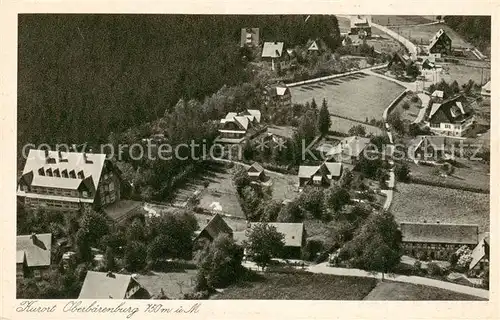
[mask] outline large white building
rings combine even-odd
[[[33,149],[29,152],[23,172],[18,184],[17,195],[23,199],[26,207],[65,211],[75,211],[85,206],[96,209],[120,200],[120,181],[112,164],[107,160],[105,154],[54,151]]]

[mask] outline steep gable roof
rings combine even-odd
[[[266,58],[277,58],[281,57],[283,50],[284,43],[282,42],[265,42],[263,48],[261,57]]]
[[[472,115],[472,110],[470,105],[474,103],[469,102],[465,96],[461,95],[457,95],[439,104],[433,104],[431,110],[429,122],[434,123],[451,123],[459,121],[463,121]]]
[[[308,47],[308,51],[319,51],[319,49],[318,45],[316,41],[313,41],[309,43]]]
[[[443,29],[439,29],[433,37],[432,39],[431,37],[430,43],[428,46],[428,48],[429,50],[434,47],[437,42],[442,38],[447,37],[449,40],[450,38]]]
[[[471,254],[472,258],[472,259],[469,265],[469,269],[473,269],[481,260],[489,255],[489,245],[486,241],[485,239],[482,239],[473,250]]]
[[[460,244],[471,244],[476,245],[478,242],[478,225],[447,224],[435,223],[418,223],[402,222],[400,225],[401,232],[403,237],[403,242],[441,243]]]
[[[208,223],[201,231],[200,234],[195,238],[198,238],[204,231],[213,239],[214,239],[219,235],[222,233],[230,234],[234,233],[231,227],[225,222],[221,215],[220,215],[216,213]]]
[[[248,171],[259,172],[259,173],[264,171],[264,169],[258,162],[254,162],[248,169]]]
[[[26,256],[26,260],[28,267],[39,267],[50,266],[51,262],[52,233],[46,233],[42,234],[22,235],[16,237],[16,257],[18,257],[19,252],[24,252]]]
[[[259,122],[260,124],[261,116],[261,111],[256,109],[247,109],[246,112],[250,115],[254,116],[258,123]]]
[[[127,295],[129,288],[135,286],[139,288],[140,286],[138,282],[131,277],[131,275],[91,271],[88,271],[87,273],[81,290],[78,299],[121,299],[130,298]]]

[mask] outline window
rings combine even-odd
[[[23,186],[22,188],[24,192],[28,192],[28,186],[24,185]]]
[[[451,125],[449,124],[445,124],[445,128],[447,129],[451,129]]]
[[[109,187],[109,191],[114,191],[114,183],[112,182],[110,182]]]
[[[36,268],[33,272],[34,276],[36,279],[40,279],[41,277],[41,271],[37,269]]]
[[[83,191],[82,193],[83,197],[88,197],[89,196],[87,191]]]

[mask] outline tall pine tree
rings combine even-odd
[[[326,99],[323,99],[322,106],[319,113],[318,120],[318,129],[321,135],[325,135],[327,134],[332,123],[331,120],[327,104]]]

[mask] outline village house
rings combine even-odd
[[[242,28],[241,30],[241,34],[240,47],[246,47],[253,48],[259,46],[259,28]]]
[[[371,27],[369,19],[365,17],[359,15],[350,18],[350,34],[353,35],[357,35],[361,37],[371,37]]]
[[[226,234],[233,238],[233,232],[232,228],[228,225],[220,214],[216,213],[208,222],[206,226],[197,234],[193,242],[197,248],[203,248],[206,244],[214,241],[218,236],[222,234]]]
[[[247,174],[249,178],[252,182],[261,182],[266,180],[265,170],[264,169],[258,162],[254,162],[247,170]]]
[[[275,227],[277,232],[284,234],[284,249],[281,255],[275,258],[292,259],[301,259],[302,248],[304,247],[306,240],[306,232],[303,223],[281,223],[277,222],[275,223],[266,223],[270,226]],[[253,223],[249,223],[248,229],[245,231],[234,232],[234,238],[237,244],[242,245],[248,238],[247,236],[249,231],[256,226],[263,223],[257,222]],[[251,252],[245,252],[250,256],[251,256]]]
[[[78,299],[149,299],[150,295],[148,291],[142,287],[133,275],[129,275],[114,273],[110,271],[108,272],[104,272],[88,271],[82,286]]]
[[[284,85],[276,85],[274,86],[266,86],[263,91],[263,96],[264,104],[267,105],[273,104],[278,107],[289,108],[292,104],[291,93],[289,88]]]
[[[482,239],[472,251],[472,259],[469,265],[469,270],[473,270],[477,272],[483,271],[489,268],[489,252],[490,248],[489,241],[489,235],[488,235]]]
[[[406,74],[406,69],[414,63],[414,62],[409,55],[398,52],[395,52],[392,57],[388,64],[388,69],[391,70],[395,67],[397,67],[402,68],[402,69]]]
[[[282,56],[283,52],[284,43],[282,42],[265,42],[263,46],[262,52],[261,56],[263,60],[270,60],[272,65],[272,69],[274,72],[275,68],[275,61],[279,61]]]
[[[440,103],[437,102],[432,104],[429,116],[429,126],[431,131],[437,134],[460,137],[464,135],[474,122],[474,115],[473,110],[477,102],[474,100],[471,101],[462,95],[457,95]]]
[[[446,260],[461,247],[465,245],[472,249],[478,244],[478,225],[472,225],[453,224],[433,223],[424,223],[402,222],[400,228],[402,235],[402,245],[406,254],[418,258],[426,257],[432,260]]]
[[[16,278],[22,278],[33,277],[38,280],[50,271],[51,262],[52,234],[48,233],[44,234],[38,234],[34,233],[30,235],[21,235],[16,237]]]
[[[334,183],[338,181],[342,175],[343,170],[342,163],[334,162],[325,162],[320,165],[316,166],[307,166],[303,165],[299,167],[298,177],[299,179],[299,189],[304,187],[308,185],[312,185],[316,186],[327,187]]]
[[[449,152],[450,144],[445,136],[418,136],[409,142],[408,154],[408,158],[414,160],[433,161],[437,161],[445,158]]]
[[[481,91],[481,95],[485,97],[490,97],[491,95],[491,80],[490,80],[483,86]]]
[[[346,164],[354,165],[355,166],[363,155],[362,154],[367,146],[370,144],[370,139],[368,138],[356,136],[352,136],[344,138],[339,144],[333,146],[330,150],[326,155],[328,159]]]
[[[18,184],[17,196],[24,200],[25,205],[34,209],[54,210],[67,212],[79,210],[83,207],[89,207],[96,210],[120,200],[121,190],[121,183],[118,172],[110,161],[106,159],[106,154],[101,154],[78,152],[67,152],[31,149],[29,153],[23,172]]]
[[[219,130],[220,135],[218,140],[222,142],[233,143],[240,143],[243,141],[250,129],[259,125],[261,121],[261,114],[260,110],[248,109],[239,113],[233,112],[229,112],[226,117],[220,120],[220,126]]]
[[[451,39],[446,33],[443,29],[440,29],[431,39],[429,44],[426,49],[428,53],[433,54],[445,55],[449,55],[451,53],[452,49],[452,41]]]

